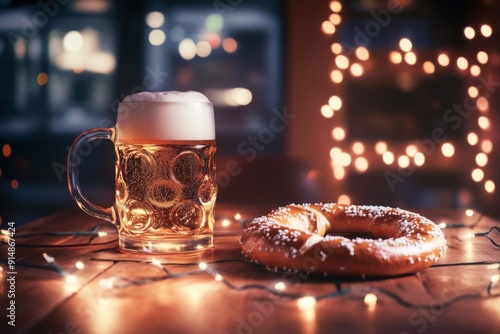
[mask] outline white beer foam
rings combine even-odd
[[[142,92],[133,94],[125,97],[124,102],[137,101],[153,101],[176,102],[210,102],[208,98],[203,94],[199,92],[193,91],[182,92],[176,91],[165,91],[163,92]]]
[[[123,102],[119,104],[118,112],[117,129],[118,140],[215,140],[215,127],[213,107],[208,98],[201,93],[193,91],[184,92],[172,91],[164,92],[142,92],[126,96]]]

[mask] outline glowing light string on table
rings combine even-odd
[[[492,94],[492,88],[483,80],[478,84],[468,86],[466,92],[468,98],[475,102],[474,110],[478,113],[472,114],[477,120],[478,132],[471,131],[467,135],[467,143],[472,147],[477,147],[477,153],[475,157],[475,164],[470,174],[473,181],[477,183],[483,182],[484,190],[489,194],[495,193],[496,184],[491,180],[487,178],[484,169],[488,163],[488,155],[492,152],[491,129],[489,114],[489,98]],[[413,49],[413,43],[408,37],[402,37],[399,42],[398,49],[388,52],[389,62],[394,66],[408,66],[412,67],[421,64],[421,70],[426,75],[431,75],[441,70],[448,68],[450,64],[455,63],[458,73],[468,75],[472,78],[478,78],[489,61],[489,56],[487,52],[479,49],[473,52],[474,59],[459,54],[456,58],[445,52],[440,52],[428,59],[421,59]],[[353,169],[360,174],[366,172],[375,161],[369,161],[367,156],[369,145],[360,141],[353,142],[349,149],[345,143],[348,136],[346,129],[342,126],[337,125],[332,129],[331,136],[336,144],[330,150],[331,165],[333,172],[334,179],[340,181],[344,179],[348,170]],[[370,51],[364,46],[355,46],[349,51],[339,42],[333,41],[330,48],[334,58],[334,67],[330,74],[331,81],[337,88],[344,80],[346,75],[350,75],[356,79],[362,76],[372,67],[364,65],[370,60]],[[412,164],[415,168],[423,166],[429,157],[416,144],[407,144],[404,153],[391,150],[386,141],[379,141],[373,147],[374,156],[380,157],[382,163],[388,166],[396,163],[398,167],[407,168]],[[328,18],[321,25],[321,31],[328,36],[335,36],[343,20],[341,15],[343,7],[341,1],[335,0],[329,3],[330,12]],[[329,97],[328,102],[320,108],[321,115],[330,120],[343,112],[343,98],[337,93]],[[466,39],[471,40],[480,38],[487,39],[493,34],[493,30],[489,24],[485,23],[478,27],[466,26],[463,32]],[[454,144],[448,141],[442,144],[440,148],[442,155],[446,158],[452,158],[456,152]],[[350,205],[351,199],[345,194],[340,196],[338,201]]]
[[[284,282],[278,282],[272,287],[262,284],[250,284],[236,285],[219,273],[213,266],[203,262],[198,263],[199,270],[195,270],[181,273],[173,273],[157,259],[153,259],[150,263],[163,271],[165,275],[161,276],[156,276],[135,280],[120,276],[115,276],[108,278],[99,280],[99,286],[104,289],[110,289],[114,288],[118,289],[149,284],[170,279],[184,278],[189,276],[205,274],[206,273],[212,276],[214,281],[222,283],[230,289],[235,291],[252,290],[261,290],[280,298],[284,298],[296,300],[298,307],[302,310],[313,307],[318,301],[342,297],[344,296],[363,297],[363,302],[370,308],[374,308],[378,298],[377,295],[383,295],[393,300],[403,307],[411,309],[431,309],[436,304],[419,304],[406,300],[397,293],[385,288],[360,285],[356,285],[346,288],[342,287],[342,283],[338,277],[329,277],[335,285],[335,289],[329,292],[314,296],[297,293],[290,293],[285,291],[287,286]],[[494,294],[493,290],[499,281],[500,275],[495,273],[491,278],[485,290],[486,296],[481,292],[458,295],[454,298],[443,302],[444,307],[457,303],[459,301],[467,299],[480,299],[500,297],[500,292]],[[53,267],[55,271],[64,276],[69,284],[73,283],[75,279],[67,280],[72,275],[67,275],[56,263],[54,259],[46,254],[44,254],[45,259]],[[495,266],[490,267],[490,269],[496,269],[500,268],[500,263],[491,263]]]
[[[196,270],[179,273],[171,272],[166,265],[180,265],[178,264],[164,264],[159,260],[154,258],[150,261],[136,260],[118,260],[118,262],[129,262],[150,263],[163,271],[164,275],[148,277],[139,279],[132,279],[122,276],[114,276],[99,280],[99,286],[104,289],[122,289],[132,286],[144,285],[171,279],[181,279],[191,276],[207,274],[213,277],[214,281],[222,283],[230,289],[235,291],[252,290],[260,290],[281,298],[296,300],[298,308],[303,311],[314,309],[316,302],[346,296],[361,300],[371,310],[375,308],[379,297],[384,296],[393,300],[403,307],[412,309],[431,308],[435,306],[434,304],[417,304],[403,298],[397,293],[385,288],[362,285],[353,285],[349,287],[343,287],[343,282],[339,277],[329,276],[324,277],[325,282],[330,282],[335,286],[332,291],[318,295],[304,295],[300,293],[287,292],[287,284],[281,280],[271,285],[250,283],[239,285],[235,284],[219,272],[215,267],[219,263],[239,262],[254,266],[256,265],[245,260],[233,259],[213,261],[209,263],[204,262],[196,263],[185,263],[181,266],[197,266]],[[485,288],[478,292],[459,295],[449,301],[443,301],[443,306],[448,306],[464,299],[479,299],[500,297],[500,292],[496,293],[492,290],[499,284],[500,274],[493,274]],[[74,268],[70,270],[63,269],[57,262],[55,258],[44,252],[43,257],[51,269],[63,277],[68,285],[74,285],[78,278],[75,273],[85,267],[82,261],[77,261]],[[500,270],[500,262],[490,261],[480,261],[476,262],[470,262],[435,264],[431,268],[450,266],[476,266],[481,265],[486,266],[487,270]],[[467,233],[464,239],[468,240],[471,234],[475,237],[486,237],[492,245],[500,248],[500,244],[489,236],[494,231],[500,232],[500,227],[495,226],[484,232]],[[457,223],[443,223],[439,224],[442,229],[457,228],[476,228],[481,222],[484,216],[480,214],[473,224]],[[98,233],[102,226],[98,225],[90,231],[83,231],[61,232],[55,235],[64,236],[71,235],[75,236],[88,235],[92,238],[105,235]],[[244,225],[246,220],[241,219],[241,215],[237,214],[233,217],[228,217],[220,221],[229,220]],[[33,265],[20,261],[16,265],[46,269],[39,265]],[[468,209],[465,215],[470,217],[475,213]],[[39,232],[41,236],[53,232]],[[38,233],[31,233],[30,236],[36,236]],[[225,228],[229,225],[220,224]]]

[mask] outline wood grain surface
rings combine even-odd
[[[0,279],[0,333],[296,333],[500,333],[500,283],[489,291],[497,296],[488,295],[486,289],[494,275],[500,274],[500,270],[490,263],[500,263],[500,249],[484,237],[466,238],[470,233],[486,232],[491,226],[500,226],[500,222],[484,216],[474,228],[449,228],[444,230],[449,245],[438,265],[414,275],[376,279],[343,279],[271,270],[246,261],[240,250],[238,241],[245,221],[267,213],[273,206],[218,205],[214,237],[214,250],[200,255],[189,256],[175,255],[163,256],[126,253],[118,250],[115,226],[90,217],[74,209],[39,219],[16,230],[15,327],[8,325],[7,308],[12,298],[8,297],[10,289],[7,261],[8,246],[4,235],[0,247]],[[417,211],[438,223],[473,225],[480,215],[467,216],[464,210],[421,210]],[[53,257],[65,272],[73,272],[77,261],[84,262],[85,268],[74,272],[75,282],[70,284],[44,260],[43,252]],[[109,289],[102,288],[102,281],[115,277],[136,280],[152,279],[149,283]],[[40,232],[83,231],[97,227],[110,233],[105,237],[47,235]],[[239,290],[235,288],[250,284],[273,289],[278,282],[285,282],[285,289],[276,294],[259,288]],[[200,261],[205,262],[234,287],[229,286],[198,267]],[[312,307],[301,307],[297,301],[300,296],[323,296]],[[170,278],[158,267],[151,264],[152,257],[158,259],[173,274]],[[363,300],[370,290],[377,296],[376,304],[369,306]],[[492,232],[490,236],[500,243],[500,233]],[[240,221],[233,220],[236,212],[242,216]]]

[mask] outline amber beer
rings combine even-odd
[[[109,209],[101,208],[83,198],[79,198],[79,187],[72,187],[72,178],[69,179],[70,189],[75,199],[82,209],[89,213],[114,222],[118,226],[120,247],[126,250],[149,252],[170,252],[199,251],[212,246],[214,212],[217,190],[215,178],[215,155],[216,149],[213,110],[211,103],[202,94],[194,92],[164,92],[160,93],[140,93],[129,96],[119,105],[117,125],[112,129],[95,129],[89,131],[110,130],[109,139],[114,141],[116,154],[115,205]],[[85,141],[81,137],[74,142]]]

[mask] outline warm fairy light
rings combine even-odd
[[[159,260],[155,258],[154,257],[151,261],[151,263],[155,266],[159,268],[163,268],[163,266],[160,260]]]
[[[409,157],[405,155],[400,155],[398,159],[398,164],[401,168],[405,168],[409,166],[410,165],[410,161]]]
[[[360,142],[355,142],[352,147],[353,152],[358,155],[362,154],[364,151],[364,145]]]
[[[468,65],[468,63],[467,59],[463,57],[459,57],[456,62],[457,66],[459,69],[463,70],[467,69]]]
[[[79,270],[85,269],[84,268],[84,263],[82,261],[78,261],[75,263],[75,267]]]
[[[214,277],[215,281],[219,281],[217,282],[223,281],[224,277],[223,279],[223,276],[217,273]]]
[[[474,86],[470,86],[468,89],[468,95],[473,98],[476,98],[477,97],[479,92],[478,93],[478,89]]]
[[[483,24],[481,27],[481,34],[485,37],[490,37],[492,34],[492,30],[491,26],[487,24]]]
[[[358,59],[365,61],[369,59],[369,52],[367,48],[360,46],[362,47],[358,47],[355,52]]]
[[[340,195],[337,201],[338,204],[346,205],[350,205],[351,204],[351,200],[349,196],[344,194],[342,195]]]
[[[477,54],[477,58],[478,62],[482,64],[486,64],[488,62],[488,58],[489,58],[487,53],[483,51],[479,51]]]
[[[330,107],[335,111],[340,110],[340,109],[342,106],[342,101],[340,97],[335,95],[334,95],[329,98],[329,102],[328,102]]]
[[[442,154],[446,157],[451,157],[454,155],[455,151],[454,145],[448,142],[446,143],[444,143],[441,147]]]
[[[341,11],[342,9],[342,4],[338,1],[332,1],[330,4],[330,8],[332,11],[337,13]]]
[[[375,152],[380,155],[381,155],[387,151],[387,145],[384,141],[380,141],[375,144]]]
[[[484,116],[482,116],[478,118],[478,124],[480,128],[484,129],[488,129],[490,127],[490,123],[488,118]]]
[[[314,307],[316,303],[316,299],[314,297],[310,296],[305,296],[307,297],[302,297],[297,300],[297,305],[300,310],[305,311],[309,310]]]
[[[152,30],[149,34],[148,39],[151,45],[156,46],[162,45],[165,41],[166,39],[166,35],[162,30],[156,29],[154,30]]]
[[[7,158],[11,156],[12,152],[12,148],[10,144],[4,144],[2,147],[2,153],[5,158]]]
[[[334,178],[337,180],[342,180],[345,176],[345,170],[342,166],[336,165],[333,168]]]
[[[200,262],[199,264],[199,268],[202,270],[206,270],[208,266],[207,265],[205,262]]]
[[[350,71],[352,75],[358,77],[362,75],[363,73],[363,67],[359,64],[357,63],[353,63],[350,68]]]
[[[413,158],[416,166],[423,166],[425,162],[425,155],[421,152],[417,152]]]
[[[330,155],[331,159],[335,160],[340,159],[342,153],[341,149],[337,147],[333,147],[330,151]]]
[[[238,45],[235,39],[231,38],[227,37],[229,38],[225,38],[222,43],[223,50],[229,53],[235,53],[233,52],[237,51]]]
[[[480,152],[482,153],[478,153],[475,158],[476,164],[481,167],[484,167],[488,162],[488,156],[484,153]]]
[[[341,16],[339,14],[335,13],[334,13],[329,16],[329,18],[330,22],[335,25],[339,25],[341,22]]]
[[[494,275],[491,278],[491,283],[496,284],[494,283],[498,283],[500,279],[500,275],[498,274]]]
[[[482,169],[476,168],[471,172],[471,176],[473,180],[473,181],[478,182],[482,181],[484,177],[484,173]]]
[[[408,156],[411,157],[415,156],[418,151],[418,150],[417,146],[413,144],[409,144],[406,148],[405,151]]]
[[[68,51],[69,52],[75,52],[80,50],[83,46],[84,42],[82,34],[78,31],[73,30],[75,31],[70,31],[66,33],[63,39],[63,44],[64,50]]]
[[[236,213],[234,216],[234,219],[237,220],[241,220],[242,217],[240,213]]]
[[[103,237],[108,235],[108,233],[104,231],[100,231],[96,234],[100,237]]]
[[[387,151],[383,153],[382,158],[384,163],[388,165],[390,165],[394,162],[395,158],[393,153],[389,151]]]
[[[489,181],[486,181],[484,185],[485,189],[488,193],[493,193],[495,190],[495,183],[491,180],[487,180]]]
[[[399,42],[399,46],[402,51],[407,52],[411,51],[412,49],[412,42],[407,38],[402,38]]]
[[[352,159],[350,154],[346,152],[342,152],[342,153],[339,160],[340,164],[344,167],[348,167],[351,163]]]
[[[331,78],[332,82],[337,83],[341,83],[343,79],[343,75],[341,71],[336,69],[331,72]]]
[[[482,96],[483,97],[479,97],[476,102],[478,109],[483,112],[487,111],[489,107],[489,103],[487,99],[486,98]]]
[[[467,137],[467,139],[468,143],[472,146],[476,145],[478,142],[478,137],[476,133],[472,132],[470,132]]]
[[[331,45],[331,49],[334,54],[340,54],[342,51],[342,47],[340,43],[334,43]]]
[[[475,31],[472,27],[468,26],[464,29],[464,34],[467,39],[473,39],[475,36]]]
[[[354,164],[356,169],[361,172],[365,172],[368,169],[369,165],[367,159],[363,157],[358,157],[357,159],[356,157]]]
[[[228,219],[224,219],[221,224],[223,227],[227,227],[231,225],[231,221]]]
[[[376,295],[372,293],[367,293],[364,299],[364,304],[371,308],[375,307],[375,306],[377,302],[377,297]]]
[[[274,287],[276,290],[283,291],[286,287],[285,283],[281,282],[277,282],[279,283],[276,283]]]
[[[461,239],[466,240],[471,240],[475,238],[475,234],[472,232],[468,233],[467,233],[463,235]]]
[[[347,69],[349,65],[349,60],[346,56],[342,55],[338,55],[335,59],[335,62],[338,68],[345,69]]]
[[[447,228],[447,224],[444,222],[442,222],[438,224],[438,227],[442,229],[443,229]]]
[[[449,56],[443,53],[439,55],[437,59],[439,64],[444,67],[448,66],[450,62]]]
[[[340,127],[337,127],[333,129],[332,134],[333,139],[340,141],[344,139],[345,137],[345,131],[344,129]]]
[[[481,150],[487,154],[491,153],[493,146],[492,142],[489,140],[484,140],[481,144]]]
[[[434,73],[435,71],[435,67],[433,63],[429,61],[427,61],[423,63],[423,69],[425,73],[430,74]]]
[[[500,263],[492,263],[494,264],[489,264],[487,267],[487,269],[499,269],[500,267]]]
[[[76,281],[76,277],[73,275],[66,275],[65,278],[66,283],[70,284],[74,284]]]
[[[321,108],[321,114],[326,118],[331,118],[334,114],[334,110],[328,105],[323,105]]]
[[[334,34],[336,30],[335,26],[332,22],[328,21],[324,21],[322,24],[321,28],[324,33],[327,34]]]
[[[397,51],[393,51],[389,53],[389,59],[392,63],[397,64],[401,63],[402,59],[402,54]]]
[[[471,209],[467,209],[465,212],[466,216],[472,217],[474,215],[474,211]]]
[[[470,69],[470,72],[472,76],[479,76],[481,72],[481,70],[479,66],[477,65],[472,65]]]
[[[404,58],[407,63],[411,65],[414,65],[416,63],[417,59],[417,57],[415,53],[410,51],[404,55]]]

